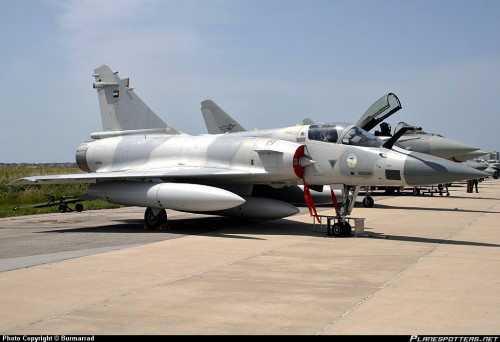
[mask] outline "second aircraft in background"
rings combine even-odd
[[[383,121],[402,108],[399,100],[395,94],[388,93],[373,103],[357,121],[356,126],[368,131],[381,123],[382,132],[375,132],[375,136],[383,140],[387,147],[393,145],[405,150],[429,154],[434,156],[453,160],[454,157],[475,151],[479,148],[434,134],[423,133],[420,128],[400,123],[395,131],[394,136],[390,131],[390,126]],[[211,100],[204,100],[201,109],[209,133],[216,134],[231,132],[246,132],[245,128],[215,103]],[[303,188],[300,184],[292,191],[293,186],[285,190],[281,189],[261,189],[260,194],[278,199],[293,198],[296,204],[303,204]],[[316,203],[327,204],[332,203],[329,187],[315,187],[311,193]],[[310,119],[304,119],[304,126],[311,130],[324,130],[329,124],[316,124]],[[363,200],[363,206],[371,207],[374,202],[368,190]],[[395,187],[388,186],[387,189],[394,189]],[[382,187],[385,184],[377,184]]]

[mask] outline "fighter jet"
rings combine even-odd
[[[460,142],[449,139],[437,134],[431,134],[423,132],[420,127],[410,125],[400,122],[396,128],[394,134],[402,128],[405,130],[399,133],[399,138],[393,143],[399,147],[408,150],[427,154],[456,161],[454,157],[479,150],[479,148]],[[376,131],[375,135],[387,142],[392,136],[390,125],[383,121],[402,108],[401,103],[397,96],[392,93],[388,93],[380,98],[372,104],[358,120],[356,126],[368,131],[375,127],[377,124],[381,124],[381,131]],[[244,132],[245,128],[215,103],[211,100],[204,100],[201,109],[209,133],[212,134],[224,133],[229,126],[232,132]],[[283,190],[267,189],[267,195],[277,199],[290,198],[294,198],[298,199],[300,191],[296,190],[292,191],[292,196]],[[323,204],[331,203],[329,192],[324,189],[316,188],[317,191],[311,191],[312,195],[315,200]],[[362,202],[365,207],[373,207],[374,201],[368,190]],[[308,118],[303,120],[304,125],[311,125],[311,127],[315,127],[312,119]],[[398,187],[386,187],[389,191]]]
[[[498,179],[500,172],[500,163],[497,161],[499,160],[489,160],[488,163],[488,168],[484,171],[491,174],[494,179]]]
[[[489,153],[487,152],[482,150],[479,150],[475,151],[459,155],[455,155],[450,159],[456,162],[463,162],[476,159],[485,155]]]
[[[405,149],[428,154],[456,161],[458,156],[468,154],[480,150],[479,148],[468,144],[447,138],[435,133],[428,133],[422,130],[420,126],[416,129],[408,130],[397,142],[399,146]],[[410,125],[404,122],[399,122],[395,127],[394,132],[397,132],[401,127],[410,126]]]
[[[500,171],[500,163],[499,163],[495,160],[486,161],[481,159],[475,159],[471,160],[468,160],[463,162],[462,164],[478,170],[483,171],[494,178],[494,179],[498,179],[498,178]]]
[[[394,145],[408,150],[427,154],[456,161],[464,161],[455,159],[467,156],[472,156],[467,159],[472,159],[478,156],[486,154],[477,147],[461,142],[446,138],[439,134],[429,133],[424,132],[420,127],[400,122],[394,130],[394,134],[403,127],[409,127],[401,137],[397,141]],[[390,125],[383,121],[402,108],[399,100],[396,95],[392,93],[388,93],[373,103],[358,120],[355,125],[367,131],[372,130],[377,124],[381,124],[381,130],[373,133],[383,140],[388,140],[392,135]],[[201,109],[209,134],[216,134],[230,132],[242,132],[246,130],[243,126],[228,114],[214,102],[211,100],[204,100]],[[310,125],[315,123],[309,118],[303,120],[304,125]]]
[[[486,162],[482,160],[475,159],[473,160],[468,160],[463,162],[462,164],[481,171],[485,171],[488,167],[489,166]]]
[[[333,234],[339,236],[352,234],[348,218],[361,185],[407,185],[434,184],[481,177],[482,172],[439,158],[393,147],[394,139],[384,142],[355,125],[344,123],[296,126],[267,130],[207,135],[189,135],[174,128],[159,117],[140,99],[129,85],[129,79],[121,79],[107,65],[94,69],[94,87],[97,91],[101,113],[103,131],[91,134],[92,141],[82,143],[76,150],[76,163],[86,173],[27,177],[16,180],[10,184],[46,184],[89,183],[87,196],[119,204],[146,207],[144,218],[146,228],[155,228],[165,225],[167,221],[166,209],[244,218],[271,219],[295,215],[299,210],[289,203],[269,198],[256,196],[253,192],[254,187],[261,185],[284,188],[290,185],[303,185],[305,198],[312,216],[318,217],[309,188],[327,184],[340,187],[344,193],[341,201],[334,199],[336,214]]]
[[[479,148],[474,146],[450,139],[438,134],[424,132],[421,127],[413,126],[413,129],[407,129],[405,133],[398,139],[396,145],[406,150],[429,154],[435,156],[452,160],[456,157],[479,150]],[[391,134],[391,126],[384,120],[398,111],[401,107],[399,100],[392,92],[383,96],[370,107],[365,112],[358,120],[356,125],[367,131],[371,131],[377,124],[380,124],[380,131],[375,131],[374,134],[384,140],[390,138],[393,134]],[[403,127],[407,127],[412,126],[400,121],[394,130],[394,134]]]

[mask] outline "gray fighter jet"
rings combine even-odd
[[[76,150],[76,163],[86,173],[27,177],[16,180],[10,184],[89,183],[88,196],[119,204],[145,207],[145,225],[151,229],[167,224],[166,208],[187,212],[223,215],[242,218],[271,219],[289,216],[298,213],[298,208],[286,202],[258,196],[253,193],[254,188],[261,185],[283,188],[292,185],[303,185],[305,198],[311,214],[318,218],[310,193],[310,188],[327,184],[342,189],[343,197],[341,201],[334,200],[337,214],[333,228],[334,235],[343,236],[351,234],[348,218],[361,185],[387,185],[392,186],[434,184],[481,177],[482,172],[439,158],[394,147],[395,138],[384,142],[355,125],[344,123],[296,126],[267,130],[194,136],[183,133],[164,122],[130,89],[128,79],[121,79],[107,65],[95,69],[93,86],[97,91],[104,131],[91,134],[92,141],[82,143]]]
[[[471,154],[479,148],[460,142],[449,139],[437,134],[431,134],[423,132],[420,127],[411,126],[402,122],[395,128],[395,133],[404,127],[404,131],[399,132],[399,139],[393,139],[394,145],[409,151],[414,151],[452,160],[457,162],[456,158],[463,158],[464,154]],[[392,136],[390,125],[383,121],[402,108],[400,101],[394,93],[388,93],[373,103],[357,121],[356,126],[368,131],[374,128],[377,124],[381,124],[381,131],[376,131],[375,135],[387,142]],[[202,104],[201,110],[209,133],[214,134],[224,133],[229,129],[233,132],[241,132],[246,131],[244,127],[211,100],[204,100]],[[317,188],[311,192],[315,201],[324,204],[331,203],[329,192],[325,189]],[[298,190],[292,192],[293,196],[281,190],[273,189],[267,189],[266,193],[274,198],[300,198]],[[367,207],[373,206],[374,201],[367,191],[362,204]],[[303,120],[304,125],[310,125],[310,127],[317,127],[311,119],[307,118]],[[387,187],[389,191],[396,187]]]
[[[450,159],[456,162],[463,162],[476,159],[485,155],[489,153],[488,152],[481,150],[477,150],[475,151],[459,155],[455,155]]]
[[[479,150],[479,148],[471,145],[450,139],[438,134],[424,132],[420,127],[415,127],[407,129],[401,137],[397,141],[396,145],[407,150],[428,154],[452,160],[458,156],[470,153]],[[377,124],[380,124],[380,131],[375,131],[374,134],[384,140],[389,139],[392,135],[390,125],[383,121],[398,111],[401,107],[399,100],[392,92],[383,96],[370,107],[366,111],[355,124],[367,131],[371,131]],[[394,134],[404,127],[412,127],[406,123],[400,121],[394,130]]]
[[[494,179],[498,179],[500,171],[500,163],[497,162],[499,161],[493,160],[487,161],[480,159],[475,159],[471,160],[468,160],[461,163],[470,167],[478,170],[483,171],[494,178]]]
[[[394,130],[394,134],[403,127],[407,127],[406,131],[401,136],[395,143],[395,145],[404,149],[427,154],[456,161],[463,161],[467,155],[471,159],[486,154],[477,147],[461,142],[450,139],[438,134],[423,132],[420,127],[412,126],[400,121]],[[378,137],[383,140],[388,140],[392,135],[390,125],[383,121],[398,111],[402,108],[399,100],[395,94],[391,93],[383,96],[372,104],[358,120],[355,125],[367,131],[372,130],[377,124],[381,124],[381,130],[374,133]],[[214,102],[211,100],[204,100],[201,109],[209,134],[216,134],[230,132],[242,132],[246,130],[243,126],[228,114]],[[309,118],[303,120],[304,125],[310,125],[315,123]]]

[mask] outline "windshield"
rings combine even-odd
[[[383,145],[384,141],[371,134],[360,128],[355,126],[351,126],[350,128],[346,129],[346,132],[341,136],[341,140],[342,144],[358,146],[371,147],[379,147]]]
[[[339,143],[357,146],[375,147],[379,147],[383,145],[384,141],[360,128],[348,123],[344,123],[313,124],[309,126],[308,133],[308,139],[318,141],[333,143]]]
[[[345,123],[330,123],[328,124],[314,124],[309,126],[308,132],[308,136],[309,140],[313,140],[333,143],[337,142],[339,137],[343,131],[349,124]]]
[[[395,133],[401,129],[403,127],[408,126],[412,126],[404,122],[399,122],[396,126],[394,130],[394,134]],[[404,133],[405,134],[427,134],[427,133],[421,130],[420,130],[411,129]]]

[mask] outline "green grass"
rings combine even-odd
[[[56,174],[81,173],[79,169],[75,167],[49,166],[26,166],[0,166],[0,218],[5,217],[24,215],[58,212],[58,206],[35,208],[29,207],[36,204],[46,203],[50,200],[48,196],[52,196],[57,200],[63,197],[78,196],[82,195],[86,192],[87,184],[80,184],[62,185],[58,184],[44,185],[8,185],[8,183],[16,179],[29,176]],[[102,201],[83,201],[84,210],[96,209],[116,208],[120,206]],[[74,208],[74,204],[69,204],[70,208]],[[14,210],[17,206],[21,209]]]

